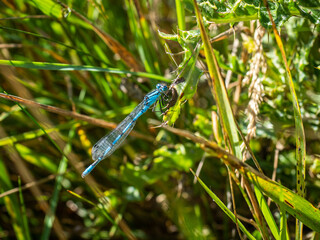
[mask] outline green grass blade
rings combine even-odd
[[[67,192],[78,198],[83,201],[93,206],[96,206],[95,203],[94,203],[91,201],[72,191],[71,190],[67,190]]]
[[[42,136],[46,134],[40,129],[36,130],[27,132],[17,135],[13,136],[9,136],[5,138],[0,139],[0,146],[10,145],[23,141],[27,140],[31,140]],[[47,133],[56,132],[63,130],[68,129],[76,124],[78,124],[73,121],[66,123],[53,128],[46,129],[46,131]]]
[[[24,225],[22,221],[23,217],[21,214],[20,210],[19,201],[17,197],[17,195],[13,194],[3,197],[5,207],[6,207],[15,235],[16,239],[21,240],[25,239],[24,229]],[[1,192],[5,192],[13,188],[11,181],[5,166],[4,163],[3,159],[0,159],[0,190]],[[28,236],[27,234],[26,237]]]
[[[282,205],[278,205],[280,206],[280,239],[283,240],[287,240],[291,239],[289,237],[289,233],[287,229],[288,229],[287,223],[287,219],[286,212]]]
[[[25,239],[29,240],[31,239],[27,216],[26,209],[24,202],[21,186],[21,180],[19,176],[18,180],[19,188],[19,198],[21,207],[22,225],[23,223],[24,235]]]
[[[278,204],[282,205],[283,209],[301,221],[310,228],[315,231],[320,232],[320,210],[315,207],[309,202],[297,194],[293,192],[285,187],[275,182],[268,179],[263,178],[250,172],[247,172],[247,175],[250,181],[258,187],[269,197]]]
[[[184,3],[182,0],[175,0],[176,8],[177,19],[178,25],[179,30],[185,30],[186,28],[185,16]]]
[[[55,185],[52,197],[50,201],[50,211],[46,214],[44,222],[44,228],[42,233],[41,240],[44,240],[49,239],[51,230],[55,216],[56,209],[58,204],[60,191],[61,191],[62,185],[61,185],[64,178],[64,174],[66,171],[68,165],[68,161],[66,157],[62,157],[62,160],[61,160],[59,165]],[[69,135],[69,140],[63,152],[67,155],[70,153],[71,147],[71,142],[74,137],[75,133],[75,127],[74,127],[70,130]]]
[[[296,93],[291,73],[290,68],[287,61],[286,55],[282,41],[272,17],[269,8],[267,7],[270,19],[272,23],[272,26],[276,41],[280,50],[285,66],[287,73],[287,82],[289,86],[290,92],[292,99],[294,114],[295,125],[296,145],[296,172],[297,170],[296,181],[297,185],[296,186],[297,192],[300,196],[305,197],[306,192],[305,185],[305,178],[306,156],[306,142],[304,129],[301,112],[300,110],[299,103]],[[303,234],[302,230],[303,226],[297,219],[296,226],[296,239],[303,239]]]
[[[221,75],[216,57],[211,45],[210,41],[203,23],[201,14],[198,8],[197,2],[194,0],[193,2],[194,4],[198,25],[199,26],[203,43],[208,66],[209,72],[211,78],[210,80],[216,102],[217,102],[218,107],[222,125],[228,135],[226,136],[229,140],[229,144],[231,145],[232,152],[240,159],[241,158],[240,141],[232,110],[224,83]]]
[[[213,200],[213,201],[217,203],[217,204],[230,219],[235,223],[239,225],[239,227],[244,234],[249,238],[247,239],[255,239],[240,221],[239,219],[236,219],[234,215],[220,199],[213,193],[199,177],[194,173],[192,169],[189,170],[192,172],[192,173],[197,179],[200,184],[208,194]]]
[[[67,71],[79,71],[102,72],[107,72],[105,73],[124,75],[130,74],[134,76],[148,78],[160,81],[169,82],[171,81],[162,76],[150,73],[139,72],[135,72],[113,68],[105,68],[83,65],[85,66],[80,66],[69,64],[58,63],[38,62],[30,62],[14,60],[5,60],[1,59],[0,61],[0,65],[10,66],[17,67],[32,69],[48,70]]]
[[[62,19],[66,20],[71,23],[78,24],[82,27],[89,28],[91,28],[89,24],[78,19],[75,15],[71,14],[70,13],[70,9],[66,8],[65,8],[58,3],[54,1],[50,0],[33,0],[31,1],[27,1],[26,3],[30,4],[42,11],[46,15],[60,19]]]
[[[220,72],[219,65],[211,44],[210,40],[203,23],[202,17],[197,4],[197,0],[193,0],[193,4],[195,9],[197,20],[198,25],[200,29],[201,37],[204,47],[207,64],[209,71],[211,86],[213,94],[217,103],[219,115],[221,122],[222,127],[224,130],[226,142],[226,147],[230,148],[235,156],[239,159],[243,158],[242,157],[240,146],[241,141],[239,136],[232,109],[230,103],[225,85]],[[255,208],[255,213],[259,221],[258,224],[261,232],[265,238],[269,235],[265,227],[265,222],[264,222],[257,204],[253,203]],[[247,191],[252,191],[248,186]]]
[[[279,229],[275,221],[264,197],[259,189],[255,186],[254,190],[260,207],[266,221],[270,229],[273,236],[276,240],[280,240],[279,231]]]

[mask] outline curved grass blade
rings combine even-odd
[[[254,190],[260,207],[261,207],[261,210],[272,234],[275,239],[280,240],[280,236],[279,234],[280,232],[278,227],[276,224],[274,217],[273,217],[269,207],[268,206],[266,201],[260,190],[255,186]]]
[[[232,151],[238,158],[241,158],[240,140],[235,123],[232,110],[222,76],[221,76],[217,60],[211,45],[210,40],[206,32],[199,9],[198,10],[197,2],[194,0],[194,4],[198,25],[199,26],[203,43],[209,71],[212,90],[212,91],[217,102],[220,117],[222,121],[222,125],[226,133],[230,143]]]
[[[14,194],[12,195],[7,195],[3,197],[5,207],[6,207],[8,215],[8,218],[11,222],[16,239],[21,240],[25,239],[24,232],[24,226],[22,220],[23,218],[20,211],[19,205],[19,201],[16,195]],[[3,159],[0,159],[0,193],[5,192],[10,190],[14,188],[12,184],[4,163]]]
[[[298,219],[310,228],[315,231],[320,232],[320,210],[315,207],[309,202],[305,199],[283,186],[278,183],[264,177],[262,177],[251,172],[247,172],[246,174],[251,182],[255,184],[255,186],[259,187],[265,194],[278,204],[282,206],[284,210],[285,210],[293,216]]]
[[[39,9],[47,15],[52,16],[58,18],[65,18],[69,21],[80,25],[87,28],[91,28],[108,46],[113,52],[118,54],[121,58],[128,66],[136,71],[142,71],[140,64],[136,61],[132,54],[122,45],[108,34],[104,32],[93,24],[86,18],[78,12],[73,9],[69,8],[68,6],[61,2],[55,2],[51,0],[34,0],[29,2]],[[69,12],[73,14],[64,14]]]
[[[64,156],[63,156],[60,162],[58,169],[58,175],[56,178],[55,184],[52,196],[50,200],[50,211],[48,211],[45,217],[44,222],[44,228],[41,236],[41,240],[44,240],[49,239],[51,230],[53,226],[53,222],[55,218],[55,214],[57,207],[59,199],[59,195],[61,191],[62,187],[62,181],[64,177],[65,176],[63,176],[66,171],[68,165],[68,161],[66,157]],[[71,148],[71,142],[74,137],[75,133],[75,130],[76,126],[73,126],[70,131],[69,134],[68,142],[64,150],[64,151],[67,156],[70,152]]]
[[[139,1],[129,1],[125,1],[128,11],[128,18],[132,34],[134,32],[136,47],[139,53],[141,59],[147,72],[161,74],[159,63],[159,61],[156,50],[153,44],[155,41],[154,36],[152,31],[150,31],[150,26],[147,21],[145,16],[143,14]]]
[[[21,180],[20,175],[18,179],[19,189],[19,197],[21,208],[21,215],[22,219],[21,220],[23,225],[24,235],[25,239],[30,240],[31,240],[29,227],[28,225],[28,221],[26,212],[26,208],[24,202],[22,191],[21,184]]]
[[[217,59],[211,45],[210,40],[203,23],[202,17],[197,4],[197,0],[193,0],[193,4],[195,9],[198,25],[200,29],[201,37],[204,46],[205,54],[209,71],[210,77],[210,81],[213,94],[217,103],[220,119],[221,117],[221,124],[225,134],[226,144],[232,151],[232,152],[238,159],[242,159],[242,155],[240,147],[241,142],[238,133],[233,113],[228,96],[224,82],[221,75]],[[253,197],[251,199],[258,221],[259,229],[264,238],[268,238],[268,234],[267,232],[265,223],[260,209],[250,186],[247,186],[246,189],[249,195]]]
[[[235,217],[234,215],[220,199],[213,193],[199,177],[194,173],[192,169],[189,170],[192,172],[192,173],[197,179],[200,184],[213,200],[213,201],[217,203],[221,210],[223,210],[226,215],[235,223],[238,224],[238,225],[241,230],[248,238],[249,239],[255,239],[240,221],[240,220]]]
[[[106,73],[125,75],[129,74],[135,76],[153,79],[160,81],[169,82],[171,81],[162,76],[150,73],[138,72],[117,69],[115,68],[104,68],[92,66],[84,65],[83,66],[68,64],[59,63],[37,62],[30,62],[14,60],[5,60],[1,59],[0,61],[0,65],[10,66],[17,67],[33,69],[47,70],[68,71],[80,71],[103,72],[108,72]]]
[[[221,148],[215,142],[210,142],[187,131],[167,126],[163,126],[163,128],[177,135],[187,138],[196,143],[201,144],[206,151],[212,156],[222,159],[226,165],[239,170],[243,175],[247,176],[248,180],[256,186],[266,195],[279,204],[283,205],[285,210],[292,215],[297,218],[314,231],[320,232],[320,210],[312,205],[311,203],[289,189],[274,181],[273,181],[244,162],[240,161],[238,158]]]
[[[304,197],[306,193],[305,184],[305,178],[306,156],[306,144],[304,128],[301,113],[297,96],[295,90],[291,73],[287,60],[283,44],[280,36],[278,32],[274,21],[269,8],[266,1],[264,0],[268,11],[269,17],[272,23],[272,26],[276,41],[281,53],[285,66],[287,73],[287,78],[293,105],[295,125],[296,145],[296,169],[297,173],[296,180],[297,185],[296,186],[297,192],[299,196]],[[303,230],[302,232],[303,224],[297,220],[296,223],[296,237],[302,238]]]

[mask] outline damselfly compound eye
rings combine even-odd
[[[159,90],[161,92],[167,91],[168,87],[166,85],[162,84],[157,84],[156,86],[157,90]]]

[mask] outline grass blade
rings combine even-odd
[[[279,229],[277,225],[276,224],[275,219],[274,219],[265,199],[260,190],[256,187],[255,188],[255,192],[259,205],[269,227],[274,238],[278,240],[280,240],[279,231]]]
[[[255,239],[238,219],[236,219],[234,215],[219,198],[213,193],[199,177],[194,173],[192,169],[189,170],[192,172],[192,173],[197,179],[200,184],[208,194],[213,200],[213,201],[217,203],[217,204],[231,220],[235,223],[239,225],[239,227],[243,233],[245,233],[249,240],[250,239]]]
[[[167,126],[162,126],[167,130],[175,134],[189,139],[196,143],[200,143],[207,152],[211,155],[218,158],[222,159],[224,163],[232,168],[238,169],[243,175],[247,177],[249,181],[259,187],[262,192],[273,200],[277,203],[282,205],[286,211],[300,220],[310,228],[315,231],[320,231],[320,210],[315,207],[308,201],[292,191],[278,183],[271,180],[261,173],[254,169],[249,165],[241,161],[233,155],[221,148],[214,142],[210,142],[189,132],[185,130],[178,129]]]
[[[17,67],[32,69],[48,70],[67,71],[83,71],[100,72],[104,72],[112,74],[116,74],[125,75],[130,74],[134,76],[148,78],[160,81],[169,82],[171,81],[162,76],[150,73],[139,72],[135,72],[113,68],[104,68],[92,66],[88,66],[86,65],[80,66],[69,64],[59,63],[37,62],[30,62],[14,60],[5,60],[1,59],[0,61],[0,65],[10,66]]]
[[[44,221],[44,228],[42,233],[41,240],[44,240],[49,239],[50,235],[51,228],[52,228],[56,210],[58,203],[59,199],[59,195],[62,187],[62,181],[64,177],[65,176],[63,176],[67,168],[68,163],[67,158],[63,156],[58,168],[58,175],[56,178],[56,180],[53,193],[50,202],[50,210],[46,215]],[[74,136],[75,130],[73,127],[69,133],[69,142],[64,150],[65,154],[67,155],[70,151],[71,147],[70,143]]]
[[[240,147],[240,140],[232,109],[230,103],[225,85],[221,75],[218,63],[214,52],[211,45],[210,40],[203,23],[202,17],[197,4],[196,0],[193,0],[193,2],[196,14],[198,25],[200,29],[201,37],[203,43],[209,71],[212,91],[218,106],[219,116],[221,120],[221,124],[225,134],[226,143],[226,147],[230,148],[235,156],[239,159],[241,159],[242,155]],[[268,238],[268,235],[259,206],[255,199],[250,186],[247,186],[246,189],[251,197],[255,213],[257,216],[259,228],[264,238]]]
[[[185,30],[186,28],[185,16],[184,3],[182,0],[175,0],[176,8],[177,19],[178,25],[179,30]]]
[[[272,23],[272,27],[275,37],[277,43],[281,53],[285,66],[287,73],[287,80],[292,98],[293,107],[294,113],[295,124],[296,144],[296,172],[297,170],[296,180],[297,186],[296,184],[297,193],[302,197],[304,197],[306,193],[305,184],[305,178],[306,156],[306,144],[304,128],[300,109],[298,99],[296,94],[292,77],[290,69],[287,60],[286,55],[282,41],[277,29],[269,8],[267,4],[268,15]],[[302,232],[303,227],[302,223],[297,220],[296,223],[296,238],[301,239],[303,238],[303,230]]]
[[[222,76],[221,76],[217,60],[211,45],[210,40],[206,32],[206,30],[202,21],[202,17],[197,5],[197,1],[193,0],[198,24],[199,26],[203,43],[209,71],[211,84],[211,87],[213,87],[212,91],[217,102],[218,108],[220,114],[221,122],[226,134],[233,153],[239,158],[241,158],[240,140],[235,123],[232,110]]]
[[[24,231],[24,235],[25,239],[29,240],[31,239],[30,232],[29,228],[27,215],[25,206],[22,192],[21,185],[21,180],[19,176],[18,180],[19,188],[19,197],[21,208],[21,215],[22,219],[21,219],[23,226]]]
[[[14,230],[16,239],[21,240],[25,239],[24,230],[24,225],[22,221],[23,217],[21,214],[17,196],[14,193],[13,195],[5,196],[3,197],[5,206],[10,217],[10,219],[13,229]],[[3,192],[7,191],[13,188],[13,186],[10,179],[3,160],[1,158],[0,163],[0,191]],[[28,236],[27,234],[26,237]]]

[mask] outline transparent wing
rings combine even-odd
[[[95,167],[98,163],[104,159],[109,156],[117,149],[132,130],[135,125],[137,119],[151,107],[156,102],[162,92],[158,89],[153,91],[146,95],[143,101],[109,134],[100,139],[92,148],[92,159],[95,161],[82,173],[82,177],[84,177],[90,173]]]
[[[143,100],[120,124],[113,130],[108,134],[102,138],[93,146],[92,151],[92,160],[96,160],[100,159],[101,160],[111,155],[120,145],[132,130],[135,124],[137,118],[140,116],[147,110]]]
[[[99,142],[95,144],[93,149],[92,150],[92,157],[95,161],[88,167],[86,169],[82,174],[82,178],[83,178],[91,172],[100,161],[109,156],[118,148],[125,139],[129,133],[130,133],[133,128],[135,124],[135,120],[131,125],[130,124],[120,139],[112,146],[112,144],[106,141],[107,137],[111,135],[117,129],[115,129],[108,135],[104,138],[102,138]],[[104,152],[100,149],[106,149]]]

